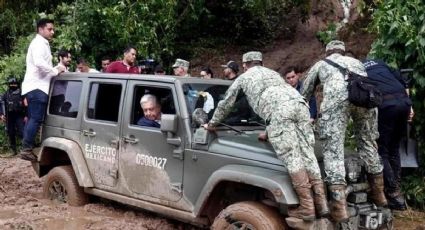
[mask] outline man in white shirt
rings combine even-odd
[[[77,72],[86,73],[98,73],[100,72],[95,69],[91,68],[90,68],[89,64],[84,58],[81,58],[77,59]]]
[[[48,94],[51,78],[65,71],[65,67],[61,66],[53,67],[51,50],[50,49],[49,42],[52,38],[54,34],[54,29],[53,20],[49,19],[40,19],[37,23],[37,34],[30,44],[28,50],[26,58],[26,71],[23,83],[22,84],[22,95],[25,95],[28,105],[28,120],[24,130],[23,148],[20,154],[20,158],[25,160],[34,161],[38,160],[32,152],[34,145],[36,135],[40,126],[44,119],[48,100]]]

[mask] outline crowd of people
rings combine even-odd
[[[282,75],[271,69],[263,67],[263,55],[255,50],[242,55],[243,73],[239,75],[239,65],[233,60],[222,66],[224,77],[233,81],[223,100],[219,102],[210,121],[203,127],[212,131],[229,113],[237,101],[239,93],[244,93],[246,101],[253,111],[267,123],[266,132],[259,136],[260,141],[269,141],[273,147],[277,156],[287,168],[295,191],[300,201],[299,207],[289,210],[289,216],[311,221],[315,218],[330,215],[335,222],[346,221],[349,217],[346,207],[347,184],[344,162],[344,139],[349,119],[353,120],[357,143],[357,150],[366,167],[371,199],[377,206],[388,206],[393,209],[404,210],[406,206],[400,190],[401,170],[398,150],[403,128],[413,117],[412,103],[410,99],[407,85],[398,72],[379,60],[366,60],[362,62],[352,57],[344,56],[345,44],[341,41],[335,40],[326,45],[326,59],[336,63],[357,74],[374,80],[383,94],[383,103],[376,109],[369,109],[352,105],[348,100],[347,82],[340,70],[322,59],[314,64],[305,75],[305,80],[301,81],[301,71],[296,67],[288,67]],[[58,65],[53,66],[49,43],[54,33],[54,21],[47,19],[40,19],[37,24],[37,34],[29,46],[26,61],[26,71],[21,90],[16,79],[11,78],[8,83],[9,89],[2,97],[1,119],[6,121],[11,150],[17,155],[16,136],[23,136],[22,149],[19,154],[22,159],[32,161],[38,160],[32,152],[36,135],[45,116],[51,79],[69,70],[72,58],[71,53],[63,50],[58,52]],[[108,58],[102,59],[100,72],[141,74],[142,70],[136,64],[137,49],[133,47],[126,47],[121,60],[113,61]],[[139,101],[145,115],[136,123],[159,128],[159,117],[161,109],[153,95],[147,94]],[[323,144],[324,166],[325,172],[323,180],[314,151],[315,136],[313,130],[315,124]],[[190,62],[177,58],[172,67],[175,76],[189,77]],[[77,72],[99,72],[90,66],[86,60],[80,58],[77,62]],[[319,84],[323,85],[323,100],[319,105],[313,93]],[[200,73],[201,78],[214,78],[214,74],[209,67],[203,67]],[[157,64],[154,68],[154,73],[160,75],[165,74],[163,67]],[[331,200],[329,207],[325,194],[326,184]]]

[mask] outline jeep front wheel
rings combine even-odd
[[[65,166],[58,166],[54,168],[46,175],[45,182],[43,188],[43,192],[45,197],[52,200],[58,201],[62,203],[67,203],[72,206],[81,206],[88,203],[88,195],[84,192],[83,188],[79,186],[77,179],[75,175],[74,171],[70,165]]]
[[[258,230],[284,230],[285,226],[282,220],[283,220],[281,216],[279,216],[278,212],[272,208],[263,204],[257,202],[247,201],[233,204],[224,209],[220,213],[215,219],[211,229],[216,230],[231,230],[235,229]]]

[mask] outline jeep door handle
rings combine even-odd
[[[92,130],[83,130],[82,133],[85,137],[86,136],[91,137],[96,136],[96,132],[95,132]]]
[[[128,137],[124,136],[123,139],[123,141],[127,143],[134,144],[138,143],[139,140],[136,138],[132,136]]]

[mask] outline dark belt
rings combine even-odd
[[[396,93],[394,94],[389,94],[383,95],[383,99],[386,100],[388,100],[395,99],[408,97],[406,93]]]

